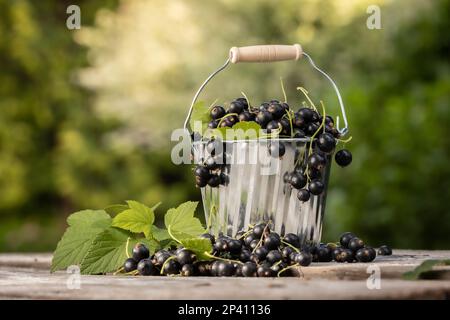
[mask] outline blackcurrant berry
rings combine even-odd
[[[231,117],[226,117],[228,118],[223,119],[218,126],[222,128],[225,127],[231,127],[235,124],[233,122],[228,119],[229,118]]]
[[[284,144],[281,142],[270,142],[268,146],[269,153],[272,157],[276,158],[281,157],[285,154],[286,149]]]
[[[332,256],[333,260],[338,261],[340,259],[340,255],[343,249],[344,248],[338,247],[336,247],[336,248],[332,250]]]
[[[304,131],[298,128],[295,128],[293,131],[293,137],[297,139],[300,139],[305,137],[306,136]]]
[[[232,101],[234,102],[231,102],[230,106],[227,112],[230,113],[236,113],[238,114],[244,111],[244,106],[241,102],[237,101]]]
[[[348,166],[352,161],[352,155],[349,150],[343,149],[336,152],[335,156],[335,160],[338,165],[342,167]]]
[[[195,260],[195,256],[191,251],[184,249],[183,249],[176,254],[176,258],[179,264],[180,263],[182,265],[188,264],[192,264]]]
[[[240,97],[236,99],[235,100],[235,101],[240,102],[244,107],[246,110],[248,107],[248,102],[246,98],[244,97]]]
[[[286,242],[295,247],[298,248],[300,247],[300,241],[299,237],[295,234],[291,233],[289,233],[284,236],[283,241]]]
[[[374,249],[370,247],[366,247],[359,249],[356,253],[355,258],[356,256],[357,261],[362,262],[370,262],[374,260],[376,256],[376,253]]]
[[[348,244],[348,248],[353,251],[356,251],[364,247],[364,241],[357,237],[355,237],[351,239]]]
[[[222,172],[220,174],[220,184],[226,186],[229,184],[230,180],[229,181],[229,177],[226,173]]]
[[[321,171],[314,168],[309,168],[308,172],[310,179],[321,179],[322,176]]]
[[[299,191],[298,189],[297,197],[300,201],[305,202],[309,200],[310,198],[310,192],[308,190],[304,189],[300,189]]]
[[[253,233],[248,235],[244,238],[244,243],[246,246],[250,246],[250,244],[252,241],[257,239],[258,237],[258,236],[254,234],[254,230],[253,228]],[[262,231],[261,234],[262,236]]]
[[[213,157],[208,157],[205,161],[205,163],[204,164],[207,169],[212,170],[219,168],[220,164],[218,163],[216,163],[216,159]]]
[[[156,265],[161,266],[165,263],[165,261],[171,257],[171,254],[169,252],[165,251],[158,255],[155,254]]]
[[[294,115],[293,123],[294,127],[300,129],[304,129],[306,123],[304,118],[302,117],[301,117],[298,113]]]
[[[216,140],[210,140],[206,145],[206,150],[209,154],[213,156],[222,154],[224,151],[224,145],[221,141],[214,139]]]
[[[214,249],[219,252],[224,252],[228,251],[228,240],[224,238],[218,238],[215,243],[214,245]]]
[[[267,133],[271,133],[275,131],[275,132],[281,128],[281,124],[277,121],[276,120],[272,120],[267,124],[266,129]]]
[[[313,110],[309,108],[301,108],[300,110],[299,108],[298,114],[300,117],[304,119],[304,121],[309,122],[311,122],[313,119]]]
[[[319,247],[316,252],[318,261],[321,262],[329,262],[333,260],[332,253],[331,249],[325,246],[323,247]]]
[[[257,115],[255,121],[263,128],[265,128],[268,123],[273,120],[273,117],[271,113],[267,111],[260,111]]]
[[[141,261],[141,260],[149,258],[150,253],[148,249],[144,244],[139,243],[135,245],[133,249],[132,256],[135,261]]]
[[[319,180],[313,180],[309,183],[308,190],[309,190],[311,194],[316,195],[320,195],[323,191],[325,187],[323,183]]]
[[[254,254],[258,260],[258,261],[262,261],[265,260],[267,255],[269,251],[266,247],[259,247],[255,249]]]
[[[289,183],[290,181],[290,180],[292,173],[288,172],[285,172],[283,176],[283,182],[285,183]]]
[[[168,260],[170,261],[166,261],[163,267],[163,274],[165,275],[169,275],[178,274],[180,271],[181,267],[179,263],[177,261],[173,260]]]
[[[311,123],[307,124],[305,129],[305,133],[310,136],[314,135],[315,132],[319,129],[319,125],[315,123]]]
[[[179,273],[183,276],[194,276],[195,274],[195,269],[193,265],[191,264],[185,264],[181,267],[181,272]]]
[[[264,242],[264,246],[269,250],[273,250],[278,249],[279,245],[280,247],[281,241],[280,236],[276,233],[272,232],[265,237]]]
[[[267,111],[267,109],[269,105],[269,103],[267,102],[265,102],[261,104],[259,108],[259,111]]]
[[[218,276],[218,268],[221,262],[222,261],[216,260],[212,262],[210,270],[210,274],[213,276]]]
[[[260,238],[261,238],[265,229],[267,233],[268,228],[266,224],[261,223],[256,225],[255,225],[252,231],[253,232],[253,236],[252,240]]]
[[[204,239],[208,239],[212,242],[210,243],[213,244],[215,243],[215,237],[212,235],[208,233],[204,233],[206,234],[203,234],[199,237]]]
[[[276,274],[270,267],[270,265],[265,264],[261,264],[257,269],[257,273],[258,277],[275,277],[276,275]]]
[[[211,110],[210,114],[212,119],[216,120],[223,117],[226,113],[224,108],[221,106],[214,106]]]
[[[318,113],[317,111],[313,110],[312,113],[312,120],[310,121],[315,122],[319,122],[319,121],[321,117]]]
[[[330,153],[334,150],[336,143],[335,139],[331,134],[327,133],[323,133],[319,135],[317,141],[317,145],[321,151],[325,152],[326,153]]]
[[[353,251],[349,249],[341,249],[339,253],[334,257],[335,261],[338,262],[342,263],[346,262],[350,263],[353,262],[355,256],[354,255]]]
[[[392,255],[392,250],[389,246],[385,245],[383,245],[379,247],[378,251],[378,255]]]
[[[291,174],[290,183],[295,189],[300,189],[304,187],[306,185],[307,181],[306,177],[302,174],[297,172],[294,172]]]
[[[259,244],[259,240],[256,239],[252,241],[251,242],[249,246],[249,247],[251,250],[255,249],[258,245]]]
[[[137,268],[139,274],[145,276],[156,275],[158,271],[157,269],[149,259],[143,259],[138,263]]]
[[[285,109],[278,103],[271,103],[267,109],[267,111],[271,113],[274,119],[280,119],[285,113]]]
[[[202,188],[206,186],[208,181],[207,179],[202,178],[198,176],[195,177],[195,182],[197,187]]]
[[[272,264],[273,264],[281,260],[282,258],[282,257],[281,253],[277,250],[272,250],[268,252],[266,257],[266,261]]]
[[[214,188],[215,187],[219,186],[221,182],[221,179],[219,175],[211,175],[211,176],[208,180],[208,182],[207,182],[209,186]]]
[[[205,167],[201,166],[197,166],[194,171],[194,175],[203,179],[209,179],[210,175],[210,174],[209,170]]]
[[[213,129],[217,128],[219,124],[219,121],[217,120],[213,120],[208,123],[208,128]]]
[[[202,261],[194,264],[195,274],[199,276],[210,276],[211,274],[211,264],[208,262],[210,261]]]
[[[228,251],[232,254],[238,254],[240,253],[242,248],[242,242],[236,239],[232,239],[228,241]]]
[[[251,251],[247,249],[242,249],[241,254],[240,252],[239,259],[240,261],[245,262],[250,261],[251,253]]]
[[[326,158],[323,156],[317,153],[314,153],[310,155],[308,159],[308,163],[310,167],[315,169],[320,170],[324,168],[326,164]]]
[[[123,267],[125,272],[130,272],[136,270],[137,266],[138,263],[133,258],[129,258],[125,260]]]
[[[294,251],[295,252],[293,248],[288,246],[287,246],[282,249],[281,254],[284,260],[289,262],[291,257],[291,255]]]
[[[310,265],[312,261],[312,254],[306,251],[302,251],[302,252],[296,254],[294,259],[295,263],[299,264],[301,266],[308,266]]]
[[[257,265],[253,262],[246,262],[242,267],[241,271],[243,276],[246,277],[256,277],[257,267]]]
[[[245,112],[240,113],[238,117],[241,122],[253,121],[255,120],[255,116],[254,114],[247,111],[243,111]]]
[[[226,277],[233,276],[235,272],[235,266],[231,263],[223,261],[221,261],[218,266],[217,269],[217,275],[220,277]]]
[[[340,237],[340,243],[344,248],[348,248],[348,245],[351,239],[356,237],[356,235],[350,232],[344,232]]]

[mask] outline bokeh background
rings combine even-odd
[[[417,0],[380,1],[227,0],[211,1],[181,0],[36,1],[28,0],[0,0],[0,251],[28,251],[53,250],[66,226],[65,219],[71,212],[87,208],[102,208],[131,198],[151,205],[162,200],[161,212],[183,201],[199,199],[199,191],[195,189],[189,166],[174,166],[170,160],[170,131],[181,126],[193,94],[203,79],[225,60],[229,47],[256,44],[284,44],[301,43],[317,64],[330,73],[340,86],[347,106],[352,140],[348,145],[354,156],[354,164],[344,169],[333,166],[324,229],[324,241],[335,239],[343,231],[352,230],[374,246],[385,243],[402,248],[450,248],[450,96],[449,56],[450,32],[450,2],[446,0],[425,1]],[[330,114],[339,115],[337,101],[329,84],[304,61],[269,64],[236,65],[218,77],[202,99],[228,101],[244,90],[253,102],[282,97],[278,77],[283,76],[291,105],[300,105],[301,99],[295,89],[298,85],[306,86],[315,100],[324,99]],[[368,30],[366,8],[372,4],[380,5],[382,30]],[[72,4],[81,6],[81,30],[68,30],[66,8]]]

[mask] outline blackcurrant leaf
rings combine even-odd
[[[169,233],[174,240],[180,240],[188,238],[196,237],[200,235],[205,232],[204,228],[203,228],[199,219],[194,217],[194,214],[198,204],[198,202],[193,202],[189,201],[180,205],[176,208],[169,209],[165,216],[165,225]]]
[[[123,263],[131,253],[132,248],[138,243],[142,243],[147,246],[150,252],[154,252],[158,245],[156,241],[142,238],[136,238],[128,231],[112,227],[109,227],[98,235],[94,240],[88,252],[82,261],[80,269],[82,274],[101,274],[115,271],[122,266]]]
[[[116,227],[136,233],[144,233],[145,237],[150,239],[152,236],[152,227],[154,220],[154,210],[161,204],[159,203],[151,208],[148,207],[138,202],[134,201],[127,201],[129,209],[123,211],[118,214],[113,220],[112,226]]]
[[[202,126],[202,132],[199,133],[203,133],[207,127],[207,125],[210,120],[211,119],[210,114],[209,106],[206,105],[204,101],[197,101],[193,106],[192,112],[191,116],[189,120],[189,124],[191,129],[191,131],[199,131],[197,130],[193,130],[197,128],[195,128],[195,122],[201,122]]]
[[[68,217],[67,221],[69,225],[62,238],[59,242],[53,256],[51,270],[51,272],[59,270],[65,269],[71,265],[78,265],[86,255],[90,247],[96,236],[110,226],[112,221],[111,217],[103,210],[84,210],[79,212],[74,213]]]
[[[416,280],[421,279],[422,276],[426,273],[432,271],[432,270],[434,266],[443,265],[450,265],[450,259],[446,259],[444,260],[428,260],[424,261],[412,271],[405,272],[402,276],[404,280]]]
[[[211,254],[212,249],[212,245],[210,239],[198,238],[187,238],[189,239],[185,239],[181,240],[181,245],[186,249],[193,252],[197,257],[198,260],[211,260],[211,257],[207,254]]]
[[[114,205],[107,206],[104,210],[110,215],[113,216],[115,216],[120,213],[130,208],[129,207],[129,206],[125,204],[116,204]]]
[[[167,229],[160,228],[156,227],[158,226],[152,225],[151,230],[152,228],[152,232],[153,238],[157,240],[157,241],[161,241],[169,239],[171,239],[171,237],[167,230]]]

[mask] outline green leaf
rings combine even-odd
[[[169,209],[165,216],[165,225],[168,231],[172,236],[175,240],[180,240],[188,238],[196,237],[205,232],[205,231],[201,224],[200,220],[194,217],[194,215],[198,202],[193,202],[189,201],[182,204],[176,208]]]
[[[206,130],[204,136],[207,138],[218,138],[222,140],[237,140],[252,139],[256,139],[260,137],[261,131],[261,126],[257,123],[253,121],[247,122],[239,122],[235,124],[232,128],[226,127],[211,129]]]
[[[114,216],[115,216],[120,213],[130,208],[128,207],[130,206],[123,204],[114,204],[116,205],[111,205],[107,207],[104,209],[109,215]]]
[[[210,239],[194,238],[188,238],[190,239],[185,239],[181,240],[181,245],[186,249],[191,251],[196,254],[198,260],[211,260],[211,257],[207,255],[212,253],[212,245]]]
[[[434,266],[441,265],[450,265],[450,259],[446,259],[444,260],[428,260],[424,261],[412,271],[405,272],[402,276],[404,280],[416,280],[421,279],[421,276],[427,272],[431,271],[432,270]]]
[[[207,125],[210,120],[210,113],[209,106],[206,105],[204,101],[197,101],[193,106],[192,113],[190,118],[189,123],[191,130],[192,131],[197,131],[194,125],[196,121],[202,123],[202,128],[200,133],[203,133],[207,127]]]
[[[152,234],[151,232],[154,219],[154,210],[158,207],[160,203],[155,206],[150,208],[138,202],[134,201],[127,201],[129,209],[123,211],[116,216],[113,220],[112,226],[116,227],[136,233],[140,233],[143,232],[147,238],[151,238]]]
[[[58,270],[65,269],[71,265],[77,265],[83,260],[96,236],[111,225],[111,217],[103,210],[84,210],[70,215],[67,220],[69,225],[62,238],[59,242],[53,256],[51,270],[51,272]]]
[[[93,242],[87,254],[81,263],[81,274],[101,274],[116,271],[121,267],[125,260],[131,253],[133,247],[138,243],[142,243],[146,245],[152,253],[154,252],[158,245],[154,240],[144,239],[145,238],[138,239],[134,238],[132,234],[128,231],[110,227],[105,230],[98,235]]]
[[[152,226],[152,232],[153,238],[157,240],[157,241],[161,241],[169,239],[171,239],[171,237],[167,230],[162,228],[158,228],[157,226],[153,225]]]

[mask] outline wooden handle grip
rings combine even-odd
[[[293,45],[262,45],[242,47],[234,47],[230,49],[230,60],[232,63],[245,62],[270,62],[290,60],[298,60],[302,55],[302,48],[298,43]]]

